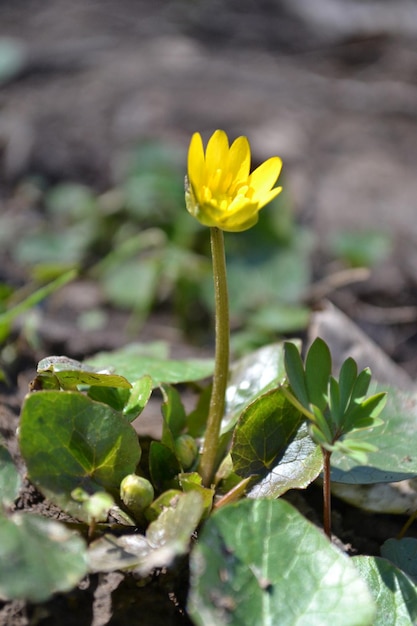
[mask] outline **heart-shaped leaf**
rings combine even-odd
[[[291,488],[303,488],[312,482],[320,472],[322,467],[322,456],[319,448],[313,442],[308,434],[304,416],[287,400],[280,389],[275,389],[257,398],[243,413],[234,431],[231,450],[234,471],[241,477],[255,476],[258,481],[248,494],[252,497],[277,497]]]
[[[188,610],[196,626],[297,626],[301,624],[327,626],[373,626],[375,607],[366,586],[351,562],[329,542],[319,530],[284,500],[245,500],[219,509],[207,521],[191,554],[191,586],[188,605]]]
[[[268,390],[278,387],[284,381],[286,376],[284,362],[283,343],[276,343],[264,347],[244,357],[232,365],[226,395],[226,415],[222,424],[222,431],[224,432],[231,429],[244,409],[260,395]]]
[[[392,538],[385,541],[381,548],[381,556],[389,560],[404,572],[415,582],[417,582],[417,539],[413,537],[407,537],[400,539],[396,539]]]
[[[28,469],[29,477],[45,495],[59,506],[79,518],[87,521],[82,505],[74,500],[71,495],[74,490],[80,487],[90,494],[103,490],[108,491],[117,497],[120,483],[124,476],[134,472],[140,459],[141,451],[135,430],[121,415],[106,405],[95,402],[83,394],[76,392],[52,391],[42,391],[27,396],[22,410],[20,432],[20,448]]]
[[[182,361],[163,358],[147,353],[142,344],[131,344],[115,352],[103,352],[88,360],[88,363],[98,369],[112,367],[117,374],[124,377],[133,384],[137,380],[146,375],[151,377],[155,386],[165,383],[172,384],[201,380],[213,374],[213,361],[209,359],[189,359]]]
[[[407,626],[417,623],[417,588],[407,576],[387,560],[377,557],[358,556],[351,559],[366,583],[376,602],[377,612],[373,622],[373,626]]]
[[[43,602],[54,593],[68,591],[80,581],[87,572],[86,547],[82,538],[59,523],[34,514],[22,514],[18,513],[8,518],[0,516],[0,597],[11,599],[24,599],[34,602]]]
[[[400,481],[417,476],[417,455],[413,454],[413,450],[417,449],[417,393],[401,391],[393,388],[387,388],[378,387],[371,392],[387,391],[387,402],[380,416],[383,424],[366,432],[366,442],[377,447],[376,451],[368,453],[368,460],[365,467],[346,455],[336,452],[332,455],[332,480],[341,483],[365,484]],[[350,439],[360,439],[364,437],[363,433],[359,431],[348,434]]]

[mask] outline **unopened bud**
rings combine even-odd
[[[197,444],[194,438],[187,434],[183,434],[175,440],[175,452],[176,456],[182,467],[186,470],[190,468],[194,463],[197,457],[198,453],[198,449]]]
[[[154,498],[154,490],[152,484],[147,479],[133,474],[129,474],[123,479],[120,486],[120,496],[123,502],[128,509],[135,517],[140,516],[144,510],[151,504]]]

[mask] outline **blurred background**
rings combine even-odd
[[[412,375],[417,371],[416,343],[417,339],[417,2],[411,0],[95,0],[2,0],[0,7],[0,310],[0,358],[10,371],[17,371],[24,358],[53,353],[82,358],[102,349],[116,348],[131,340],[165,339],[181,354],[187,354],[190,346],[212,351],[212,292],[207,231],[186,214],[183,191],[187,147],[192,133],[199,130],[205,139],[217,128],[225,129],[232,139],[244,133],[252,145],[254,165],[275,154],[283,157],[282,195],[262,212],[259,226],[244,234],[226,235],[235,355],[285,335],[305,332],[311,310],[328,297]],[[44,300],[35,294],[73,267],[79,275]],[[26,315],[9,314],[26,304]]]

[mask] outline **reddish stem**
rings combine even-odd
[[[324,531],[327,536],[331,539],[331,491],[330,468],[330,462],[331,452],[322,447],[323,461],[323,521]]]

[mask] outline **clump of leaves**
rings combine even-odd
[[[121,570],[133,571],[144,580],[156,568],[175,568],[179,559],[189,553],[191,572],[188,611],[195,625],[210,623],[247,625],[274,621],[291,626],[298,620],[320,617],[322,625],[337,623],[360,626],[379,624],[375,616],[382,598],[393,613],[417,615],[417,592],[413,582],[395,566],[370,557],[358,557],[350,562],[310,522],[279,496],[294,488],[304,488],[314,481],[323,468],[323,447],[333,447],[340,476],[347,451],[354,451],[353,463],[362,462],[388,420],[393,423],[386,435],[396,441],[395,427],[401,429],[407,417],[405,410],[398,419],[390,406],[382,428],[369,429],[369,447],[349,443],[357,431],[347,431],[347,426],[370,426],[364,411],[382,404],[381,392],[366,406],[365,396],[369,374],[357,374],[349,360],[338,380],[330,375],[324,344],[319,340],[302,369],[309,402],[301,405],[291,363],[292,356],[299,353],[299,343],[268,345],[231,365],[214,484],[204,487],[198,469],[201,443],[204,436],[213,363],[209,360],[172,361],[163,345],[132,345],[112,353],[101,353],[84,364],[64,357],[48,357],[39,363],[36,378],[22,408],[19,441],[30,479],[46,497],[78,521],[79,530],[26,513],[9,513],[19,492],[19,475],[7,450],[0,448],[0,532],[5,552],[0,562],[0,595],[6,598],[27,598],[36,602],[75,585],[86,572]],[[161,398],[162,435],[156,439],[139,438],[132,423],[140,418],[151,397]],[[195,407],[186,411],[177,384],[195,391]],[[335,426],[333,420],[337,413],[339,432],[347,433],[349,437],[314,441]],[[309,593],[302,604],[293,598],[304,597],[299,585],[309,571],[317,574],[308,577]],[[381,473],[388,459],[377,451],[369,453]],[[37,572],[46,552],[52,556],[42,579]],[[310,365],[318,358],[325,370],[328,384],[325,392],[324,375]],[[399,581],[396,590],[385,585],[388,576]],[[246,605],[243,599],[249,588],[254,601]],[[315,417],[319,409],[328,429]],[[411,463],[409,475],[417,476],[417,467]],[[190,539],[197,530],[199,539],[194,546]],[[43,547],[39,551],[31,548],[33,540]],[[11,572],[10,561],[22,564]],[[407,599],[399,590],[407,588]],[[351,609],[352,593],[357,600]],[[371,579],[371,594],[366,587]],[[323,394],[329,399],[325,408]]]
[[[378,417],[386,403],[386,393],[382,392],[367,396],[371,378],[371,370],[367,368],[358,373],[356,362],[351,358],[346,359],[341,367],[338,381],[332,374],[332,361],[328,346],[322,339],[316,338],[307,353],[304,367],[298,349],[291,343],[285,343],[285,363],[291,390],[284,389],[286,396],[308,419],[310,436],[322,449],[324,468],[323,472],[324,526],[326,534],[331,535],[330,473],[331,454],[335,451],[342,452],[365,465],[368,453],[376,450],[375,446],[364,440],[352,439],[347,436],[352,432],[374,428],[383,423]]]

